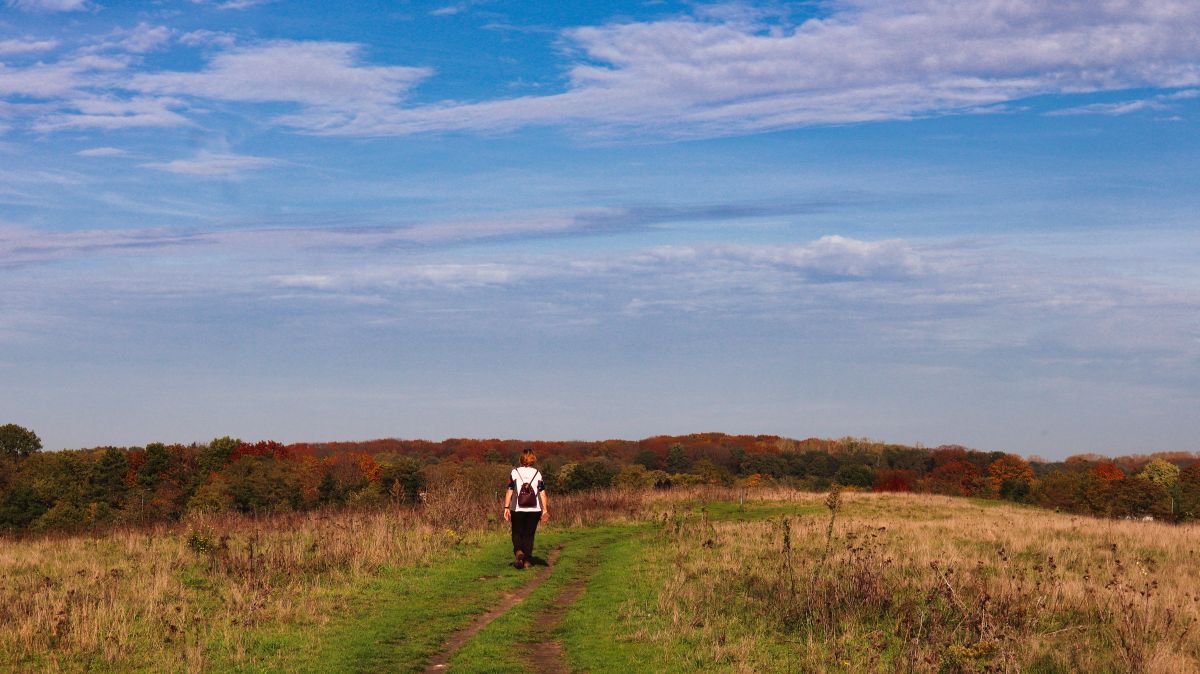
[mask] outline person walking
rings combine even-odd
[[[519,569],[531,567],[532,552],[536,530],[539,523],[548,519],[547,500],[543,477],[535,465],[537,459],[532,450],[526,449],[521,455],[520,466],[512,470],[503,503],[505,520],[511,522],[514,557],[514,566]]]

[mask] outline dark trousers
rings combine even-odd
[[[514,555],[519,551],[523,551],[525,559],[530,559],[532,552],[536,530],[541,517],[541,511],[523,512],[511,511],[512,539]]]

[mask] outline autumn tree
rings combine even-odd
[[[644,466],[638,463],[633,463],[623,466],[614,481],[614,485],[621,489],[639,490],[646,489],[654,486],[654,474]]]
[[[562,483],[561,488],[567,492],[606,488],[612,486],[620,468],[613,462],[602,458],[596,458],[577,464]]]
[[[1105,482],[1111,482],[1123,479],[1127,476],[1124,471],[1112,461],[1100,461],[1089,468],[1087,473]]]
[[[1047,475],[1038,481],[1032,497],[1033,502],[1042,507],[1070,512],[1076,512],[1085,509],[1082,493],[1089,478],[1084,473],[1068,471],[1059,471]]]
[[[876,470],[871,490],[879,492],[913,492],[917,479],[917,473],[909,469],[885,469]]]
[[[0,456],[19,459],[27,457],[43,448],[39,437],[33,431],[13,423],[0,426]]]
[[[1183,469],[1180,473],[1178,481],[1178,513],[1181,518],[1191,520],[1200,519],[1200,462]]]
[[[692,469],[692,473],[700,477],[703,483],[718,486],[732,486],[735,481],[735,476],[727,467],[718,464],[706,458],[700,460],[695,463]]]
[[[1112,483],[1110,514],[1119,517],[1168,516],[1170,507],[1170,497],[1168,491],[1160,485],[1137,476]]]
[[[975,486],[975,482],[980,476],[979,469],[974,465],[960,458],[951,458],[936,466],[929,474],[926,483],[928,490],[934,493],[962,496],[967,496],[973,493]]]
[[[201,450],[199,457],[200,467],[207,471],[220,471],[229,461],[235,449],[244,444],[240,439],[224,436],[213,440]]]
[[[1169,490],[1173,488],[1178,481],[1181,471],[1180,467],[1161,459],[1155,459],[1148,463],[1145,467],[1137,476],[1159,485]]]
[[[988,468],[988,478],[991,482],[993,488],[998,494],[1006,490],[1011,494],[1018,492],[1028,493],[1030,484],[1034,477],[1033,469],[1025,460],[1018,456],[1010,454],[1005,454],[993,461]],[[1023,488],[1017,485],[1021,483],[1025,484]],[[1009,487],[1005,488],[1005,483],[1009,483]]]
[[[1160,458],[1152,459],[1137,476],[1162,488],[1167,496],[1168,510],[1167,515],[1174,518],[1179,507],[1182,494],[1179,485],[1180,468],[1176,465]]]
[[[394,500],[411,502],[417,500],[419,494],[425,487],[424,475],[420,461],[412,457],[400,456],[381,464],[380,480],[385,490]]]

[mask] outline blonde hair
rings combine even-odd
[[[525,449],[520,458],[520,463],[522,467],[532,466],[538,459],[531,449]]]

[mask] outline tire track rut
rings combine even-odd
[[[547,559],[547,566],[538,571],[534,578],[514,592],[507,594],[499,604],[477,618],[468,626],[453,634],[444,644],[441,651],[431,659],[425,670],[425,674],[440,674],[447,671],[450,659],[469,641],[489,624],[519,604],[540,585],[552,572],[555,564],[562,550],[561,545],[551,551]]]

